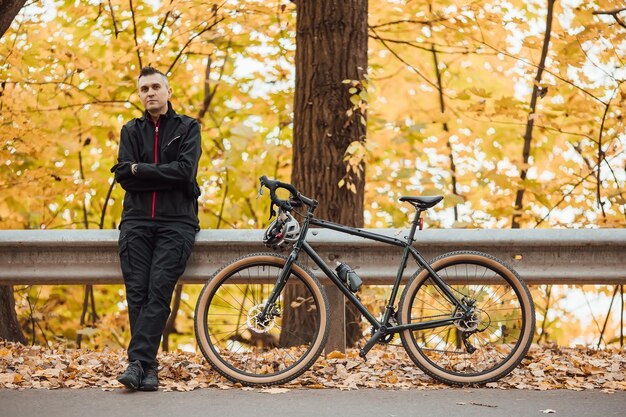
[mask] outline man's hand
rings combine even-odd
[[[136,173],[133,170],[133,165],[137,165],[136,163],[126,162],[121,162],[114,165],[110,170],[115,173],[116,180],[119,182],[121,180],[132,177]],[[135,170],[136,172],[136,167]]]

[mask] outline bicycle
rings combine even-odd
[[[407,354],[419,368],[435,379],[453,385],[482,384],[496,380],[510,373],[524,358],[531,344],[535,325],[534,304],[528,289],[520,277],[510,266],[490,255],[474,251],[455,251],[438,256],[429,263],[412,245],[417,229],[422,229],[422,213],[442,201],[443,196],[401,197],[400,201],[410,203],[416,210],[408,236],[403,240],[315,218],[313,214],[318,202],[299,193],[293,185],[261,176],[259,194],[263,194],[263,186],[269,189],[272,215],[279,213],[264,234],[264,243],[275,249],[291,249],[288,256],[271,253],[256,253],[240,257],[217,271],[204,286],[196,304],[194,323],[198,344],[204,356],[216,371],[231,381],[250,386],[282,384],[298,377],[312,366],[323,350],[329,333],[330,313],[326,294],[316,276],[297,260],[302,250],[338,288],[372,326],[372,335],[358,353],[363,359],[376,343],[388,343],[397,333]],[[402,258],[382,318],[378,320],[355,295],[361,284],[359,276],[348,265],[340,264],[333,271],[307,242],[309,226],[317,226],[403,248]],[[396,300],[409,256],[421,267],[408,281],[396,307]],[[307,207],[301,224],[291,215],[295,208]],[[291,193],[288,199],[280,199],[276,193],[281,188]]]

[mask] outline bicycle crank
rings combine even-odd
[[[397,333],[386,333],[378,339],[377,343],[382,344],[387,344],[391,342],[394,338],[396,334]],[[390,318],[388,322],[385,326],[385,328],[394,327],[392,326],[397,326],[397,322],[395,318],[395,314],[394,312],[394,316],[390,317]],[[370,330],[370,333],[372,337],[376,334],[376,329],[372,326]]]

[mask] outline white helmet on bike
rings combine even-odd
[[[266,246],[275,250],[282,250],[286,249],[292,245],[298,240],[300,233],[300,224],[290,213],[281,211],[277,218],[269,225],[264,234],[263,241]]]

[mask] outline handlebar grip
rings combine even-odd
[[[275,190],[278,188],[283,188],[289,191],[292,195],[297,196],[298,192],[293,185],[276,180],[271,180],[264,175],[260,177],[261,182],[270,190]]]
[[[275,190],[271,189],[270,190],[270,197],[272,202],[273,202],[281,208],[286,211],[292,211],[293,207],[288,201],[284,200],[281,199],[276,196]]]
[[[261,184],[265,186],[269,189],[270,193],[270,197],[271,201],[282,209],[286,211],[292,211],[293,207],[288,201],[278,198],[275,191],[279,188],[284,188],[288,190],[293,194],[292,189],[297,193],[294,187],[289,184],[282,183],[276,180],[271,180],[264,175],[260,177]]]
[[[280,199],[276,195],[276,190],[280,187],[289,191],[293,199],[297,200],[311,207],[315,208],[318,204],[316,200],[304,196],[300,193],[297,190],[293,185],[276,180],[271,180],[266,176],[264,175],[260,177],[261,184],[265,186],[269,189],[271,201],[283,209],[287,211],[293,210],[293,205],[289,201]]]

